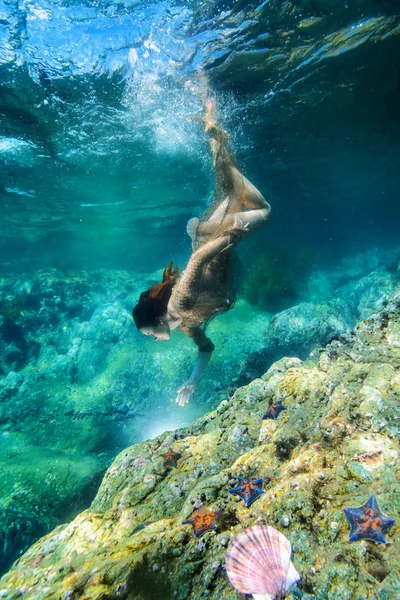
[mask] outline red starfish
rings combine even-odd
[[[211,511],[201,508],[201,509],[192,514],[193,515],[181,524],[191,524],[193,528],[194,534],[197,537],[201,537],[206,531],[211,530],[215,530],[217,526],[217,521],[218,517],[225,509],[221,509],[217,511]]]
[[[164,458],[164,461],[163,466],[170,466],[177,467],[177,461],[181,456],[181,454],[176,452],[171,448],[169,448],[166,453],[159,455]]]

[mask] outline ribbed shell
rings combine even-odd
[[[267,594],[274,599],[285,597],[287,591],[295,582],[300,580],[300,576],[291,562],[291,545],[288,539],[277,530],[269,526],[253,526],[238,535],[228,549],[226,560],[226,567],[229,578],[234,587],[239,591],[246,594]]]

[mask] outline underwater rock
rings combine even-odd
[[[265,330],[263,348],[249,356],[246,360],[242,372],[245,373],[250,367],[259,375],[263,372],[274,362],[285,356],[295,356],[304,359],[314,348],[324,346],[335,337],[346,334],[353,326],[355,322],[355,317],[352,306],[340,299],[335,299],[323,304],[302,303],[279,313],[274,316]],[[241,377],[237,383],[242,383]]]
[[[324,304],[302,303],[278,314],[273,318],[266,332],[265,343],[265,352],[269,353],[273,350],[275,355],[295,355],[301,358],[305,358],[313,348],[319,345],[323,346],[334,337],[344,334],[350,330],[353,324],[353,316],[347,304],[341,300],[336,299]]]
[[[394,290],[398,279],[395,273],[384,267],[380,267],[359,278],[355,277],[359,274],[363,275],[370,264],[377,268],[379,254],[376,250],[376,254],[359,255],[355,260],[357,268],[349,267],[349,271],[344,270],[339,277],[339,272],[315,272],[310,278],[307,292],[303,296],[313,299],[320,298],[319,302],[303,302],[273,316],[265,330],[263,348],[246,357],[240,376],[236,380],[239,386],[249,382],[247,374],[252,373],[254,377],[260,376],[271,364],[284,356],[297,356],[303,359],[314,349],[324,346],[333,339],[344,335],[350,331],[357,321],[365,319],[372,314],[383,309]],[[338,287],[337,284],[343,282],[343,276],[347,283]],[[387,262],[394,257],[390,255],[385,258]],[[348,265],[353,265],[349,258]]]
[[[356,254],[352,254],[346,257],[342,258],[338,265],[331,274],[332,279],[336,282],[335,288],[346,280],[356,281],[367,276],[371,273],[379,269],[383,266],[386,270],[392,265],[397,263],[399,259],[400,247],[390,249],[374,248]]]
[[[223,570],[214,565],[224,565],[228,544],[247,527],[260,523],[283,529],[292,547],[292,559],[302,579],[301,587],[289,592],[288,598],[357,600],[362,597],[396,598],[400,593],[400,551],[397,542],[400,519],[399,433],[400,345],[390,342],[400,325],[400,288],[381,311],[357,325],[350,336],[333,342],[303,363],[297,359],[281,359],[262,378],[266,385],[253,384],[252,397],[258,389],[259,401],[249,402],[249,387],[240,388],[213,412],[197,420],[190,429],[175,436],[174,450],[182,455],[176,468],[160,473],[160,448],[172,443],[169,432],[123,451],[109,468],[90,508],[34,544],[1,579],[0,589],[4,596],[21,593],[28,597],[60,598],[66,593],[96,599],[119,596],[137,600],[158,594],[166,600],[196,600],[206,592],[210,599],[231,600],[237,597]],[[364,540],[348,543],[349,529],[343,509],[364,506],[373,493],[381,511],[396,523],[385,532],[386,545]],[[206,512],[224,508],[217,532],[206,531],[199,542],[183,522],[193,514],[193,502],[200,501]],[[248,509],[228,492],[237,477],[262,478],[264,493]],[[261,420],[269,404],[284,401],[286,408],[277,420]],[[361,404],[379,393],[382,403],[376,412],[364,412]]]
[[[362,278],[347,284],[336,291],[337,295],[349,305],[354,304],[358,319],[364,319],[375,312],[381,310],[385,305],[392,294],[396,284],[396,278],[394,274],[383,268],[379,268]]]
[[[78,347],[74,359],[76,366],[76,372],[75,381],[78,383],[84,383],[92,380],[94,376],[103,371],[105,362],[111,351],[117,343],[126,339],[131,331],[131,317],[128,312],[122,308],[119,304],[114,303],[113,305],[102,305],[95,310],[89,322],[81,324],[81,330],[77,333]]]

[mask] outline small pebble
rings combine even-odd
[[[283,515],[280,520],[280,525],[283,527],[289,527],[290,523],[290,519],[288,515]]]
[[[198,551],[202,551],[206,549],[207,549],[208,545],[207,541],[203,538],[201,538],[197,543],[196,548]]]
[[[325,473],[321,472],[319,475],[319,478],[322,480],[324,480],[326,477]]]
[[[332,522],[330,525],[331,529],[335,531],[338,529],[338,523],[336,522]]]
[[[219,544],[225,547],[228,545],[229,541],[229,537],[226,535],[221,535],[219,539]]]
[[[220,568],[221,564],[219,561],[215,561],[211,566],[212,569],[214,570],[218,570]]]
[[[160,567],[159,565],[155,563],[152,567],[152,571],[154,572],[158,572],[160,571]]]

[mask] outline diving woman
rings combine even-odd
[[[217,123],[215,102],[210,99],[206,99],[205,131],[209,136],[216,177],[216,189],[214,201],[211,207],[201,219],[193,218],[188,222],[187,232],[192,240],[192,252],[186,268],[180,277],[171,261],[164,271],[162,281],[141,294],[139,301],[133,310],[133,318],[138,329],[144,334],[159,340],[169,340],[171,330],[178,328],[195,342],[198,349],[198,357],[190,377],[178,391],[176,400],[182,407],[188,402],[209,361],[215,346],[205,333],[205,327],[211,318],[232,308],[236,298],[233,277],[233,250],[240,240],[245,239],[267,222],[271,211],[270,205],[256,188],[241,172],[229,147],[228,134]]]

